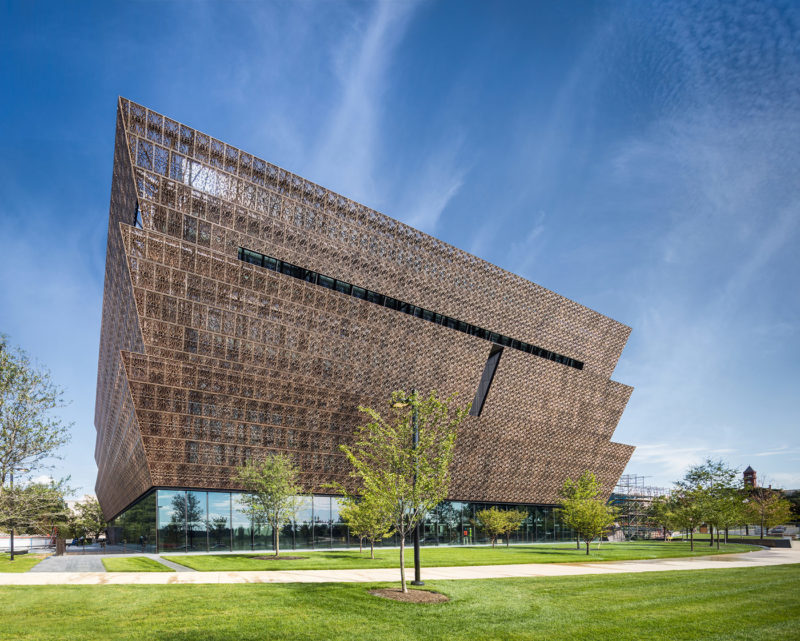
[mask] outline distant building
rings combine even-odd
[[[561,525],[554,509],[563,482],[591,469],[609,496],[635,448],[611,440],[633,388],[610,380],[631,328],[342,196],[142,106],[119,99],[107,251],[95,421],[98,500],[121,537],[151,549],[247,549],[269,545],[271,534],[251,523],[240,504],[242,487],[235,479],[235,466],[271,452],[290,452],[300,468],[302,485],[312,497],[281,534],[290,547],[347,545],[350,540],[327,482],[351,483],[349,465],[339,446],[352,442],[354,429],[364,421],[357,405],[381,407],[394,389],[432,391],[473,404],[471,414],[462,426],[454,455],[450,497],[425,523],[425,543],[472,543],[474,512],[489,504],[519,505],[529,514],[517,540],[564,540],[572,534]],[[502,229],[511,244],[521,230]],[[561,240],[565,254],[571,251],[568,239]]]
[[[754,488],[758,487],[757,480],[757,473],[752,467],[748,466],[743,472],[744,486],[750,488]]]

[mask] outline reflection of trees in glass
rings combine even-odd
[[[187,528],[189,550],[194,548],[194,542],[195,528],[205,530],[205,525],[204,521],[205,511],[204,506],[201,506],[201,502],[197,495],[192,492],[187,492],[186,499],[186,506]],[[206,548],[205,544],[203,544],[202,548]]]
[[[185,499],[185,493],[176,493],[173,497],[171,503],[173,511],[171,515],[171,524],[178,526],[183,523],[184,523],[186,510]]]
[[[210,524],[210,528],[214,541],[215,547],[228,547],[227,536],[226,537],[228,519],[223,516],[218,516],[211,519]],[[222,541],[224,537],[225,543],[223,546]]]
[[[181,492],[174,495],[171,502],[172,510],[171,519],[169,527],[174,530],[176,535],[179,535],[181,531],[188,531],[188,545],[191,550],[193,546],[194,530],[193,525],[198,524],[202,525],[205,511],[201,505],[201,501],[194,493],[190,492],[185,493]]]

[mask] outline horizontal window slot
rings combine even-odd
[[[330,289],[403,313],[464,333],[492,342],[502,351],[501,345],[525,352],[580,370],[585,366],[583,362],[485,329],[414,305],[301,267],[240,247],[238,253],[239,260],[259,266]],[[497,352],[497,358],[494,362],[495,366],[501,352]],[[495,352],[490,357],[490,362]]]

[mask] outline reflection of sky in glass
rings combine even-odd
[[[299,503],[300,504],[296,513],[296,522],[301,523],[308,523],[312,522],[312,503],[310,497],[303,497]]]
[[[176,491],[158,490],[158,520],[161,527],[171,522],[183,523],[184,519],[184,511],[183,502],[184,491]]]
[[[231,498],[229,493],[223,493],[209,492],[208,497],[208,517],[210,521],[216,518],[224,517],[226,522],[230,520]]]
[[[314,518],[315,522],[328,522],[331,518],[331,510],[330,497],[324,496],[316,496],[313,498],[314,514]]]

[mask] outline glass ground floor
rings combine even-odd
[[[109,527],[109,541],[113,544],[123,544],[128,551],[133,549],[148,552],[190,551],[264,550],[273,548],[273,535],[271,526],[254,526],[241,504],[242,493],[167,489],[156,489],[149,492],[115,519]],[[281,549],[324,549],[359,546],[358,539],[351,537],[348,528],[339,518],[339,502],[336,496],[314,495],[304,500],[295,520],[281,528],[279,533]],[[421,539],[422,545],[468,545],[488,542],[488,538],[476,521],[475,512],[496,504],[450,501],[445,501],[426,517]],[[520,509],[528,514],[522,524],[509,538],[512,543],[535,542],[554,542],[574,540],[573,532],[562,525],[554,506],[498,504],[501,508]],[[398,546],[399,540],[396,535],[383,540],[382,546]]]

